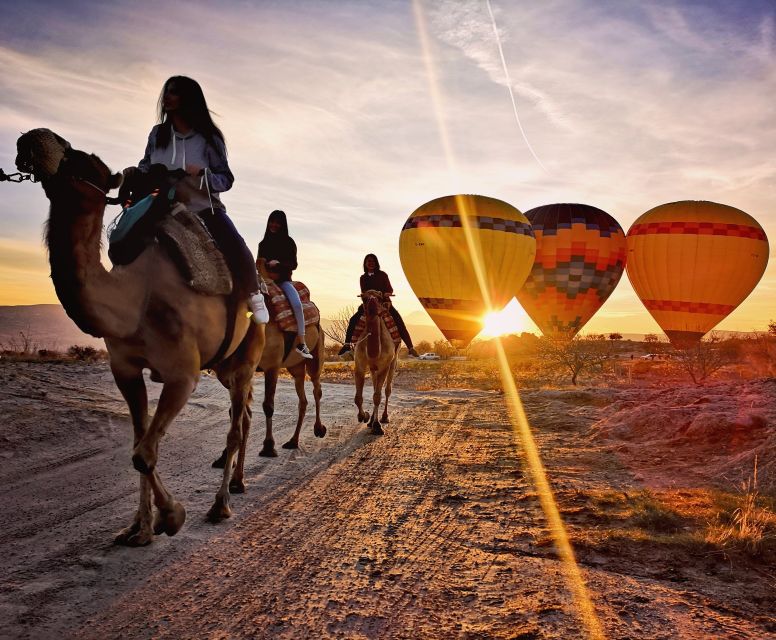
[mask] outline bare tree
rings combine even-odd
[[[583,371],[599,368],[610,358],[606,342],[606,337],[602,335],[590,335],[573,339],[544,337],[539,341],[539,356],[544,363],[552,367],[564,370],[571,375],[571,383],[576,386],[578,377]]]
[[[725,342],[720,334],[712,332],[708,337],[700,341],[696,345],[684,348],[675,348],[674,357],[679,365],[691,378],[695,384],[702,385],[707,379],[724,366],[732,361],[734,356],[730,341]]]
[[[771,321],[769,322],[768,327],[768,334],[771,336],[776,337],[776,321]]]
[[[618,341],[623,339],[623,335],[617,332],[613,332],[613,333],[608,334],[608,339],[611,341]]]
[[[333,318],[327,318],[328,326],[323,329],[325,335],[341,345],[345,343],[346,334],[350,319],[354,315],[356,308],[353,304],[340,309]]]

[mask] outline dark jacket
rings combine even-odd
[[[373,274],[365,273],[360,277],[360,285],[362,293],[368,290],[375,290],[391,294],[393,293],[393,289],[386,273],[378,269]]]
[[[259,259],[264,259],[268,262],[276,259],[280,265],[267,269],[279,275],[274,281],[280,283],[291,280],[291,272],[297,268],[297,248],[295,242],[289,235],[286,215],[283,211],[275,210],[269,216],[263,240],[259,243],[257,265]],[[281,228],[274,234],[269,231],[269,223],[273,220],[281,223]]]

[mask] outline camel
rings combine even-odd
[[[388,402],[392,388],[392,382],[398,360],[399,343],[394,342],[387,327],[379,312],[381,304],[390,304],[382,292],[371,290],[363,293],[367,336],[359,341],[354,349],[356,390],[355,403],[358,409],[358,422],[366,422],[374,434],[383,436],[384,432],[381,424],[389,423],[388,410]],[[373,410],[371,414],[363,412],[363,390],[367,366],[371,373],[373,388]],[[377,419],[383,384],[386,393],[384,410],[380,420]]]
[[[190,289],[167,254],[155,243],[146,248],[132,264],[107,271],[100,262],[100,243],[107,192],[121,184],[122,174],[114,174],[97,156],[74,150],[66,140],[46,129],[36,129],[19,137],[17,163],[18,170],[32,173],[39,179],[51,204],[46,237],[54,287],[66,312],[84,332],[105,339],[114,381],[128,405],[134,432],[133,465],[140,474],[140,502],[132,523],[115,537],[116,543],[131,546],[149,545],[155,534],[176,535],[187,517],[184,507],[165,489],[157,465],[160,440],[197,385],[202,366],[219,352],[226,331],[230,306],[226,296],[205,296]],[[228,462],[208,518],[213,522],[230,516],[229,492],[243,489],[243,455],[232,472],[234,458],[249,424],[253,374],[264,348],[264,328],[249,321],[246,302],[238,301],[232,308],[235,333],[223,356],[214,367],[220,382],[230,390],[232,420],[227,438]],[[150,420],[143,369],[151,369],[153,379],[164,384],[156,410]],[[151,495],[158,512],[154,519]]]
[[[297,449],[299,445],[299,438],[308,403],[304,388],[305,374],[309,375],[312,382],[316,413],[314,432],[316,437],[323,438],[327,430],[320,418],[320,402],[322,395],[320,380],[325,356],[324,351],[324,335],[319,326],[306,326],[306,341],[313,355],[313,360],[306,359],[297,354],[295,349],[287,350],[286,336],[276,321],[270,321],[265,330],[265,345],[258,367],[264,372],[265,382],[265,394],[262,406],[266,421],[266,431],[262,449],[258,455],[265,457],[277,457],[272,429],[272,420],[274,413],[274,400],[279,372],[284,368],[293,376],[298,400],[298,418],[294,434],[289,441],[281,445],[285,449]],[[264,260],[260,259],[257,264],[260,276],[265,283],[272,279],[264,264]],[[213,468],[223,468],[226,461],[227,449],[213,463]],[[247,431],[245,431],[239,454],[244,457],[247,443]]]

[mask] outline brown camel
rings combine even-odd
[[[264,372],[265,384],[265,396],[262,406],[266,420],[266,432],[260,456],[269,457],[277,456],[272,428],[272,420],[274,412],[274,401],[278,377],[281,369],[285,368],[293,376],[298,400],[298,418],[294,434],[289,441],[281,446],[285,449],[297,449],[299,445],[299,438],[308,403],[304,387],[305,375],[309,375],[312,382],[316,413],[314,432],[316,437],[323,438],[327,430],[320,418],[320,403],[322,395],[320,380],[325,357],[324,350],[324,334],[317,325],[306,327],[306,342],[314,359],[306,359],[299,355],[287,342],[285,332],[281,330],[277,322],[272,321],[266,325],[265,336],[265,345],[258,367]],[[261,278],[266,282],[272,279],[263,264],[263,260],[258,260],[257,265]],[[216,468],[223,468],[226,462],[227,449],[211,465]],[[245,429],[239,455],[244,458],[248,432]]]
[[[384,298],[382,292],[371,290],[362,294],[366,319],[366,337],[361,339],[354,349],[356,390],[355,403],[358,409],[358,422],[366,422],[374,434],[383,436],[382,424],[389,423],[388,410],[388,402],[392,388],[392,382],[398,359],[399,343],[394,342],[386,325],[380,314],[380,304],[390,304],[390,300]],[[363,390],[367,366],[371,373],[373,389],[373,410],[371,414],[363,412]],[[385,384],[386,397],[383,413],[378,422],[377,415],[380,404],[383,384]]]
[[[140,472],[140,503],[132,524],[118,534],[115,542],[132,546],[149,544],[155,534],[175,535],[185,521],[185,508],[165,489],[157,468],[159,441],[196,387],[202,366],[217,354],[226,333],[228,306],[227,296],[204,296],[190,289],[169,257],[156,243],[148,247],[132,264],[107,272],[100,262],[100,243],[107,192],[121,183],[121,174],[113,174],[97,156],[72,149],[68,142],[44,128],[25,133],[18,141],[17,167],[38,177],[51,204],[46,237],[54,287],[66,312],[84,332],[105,339],[114,379],[128,406],[134,430],[133,466]],[[230,516],[229,492],[243,489],[243,457],[239,458],[232,475],[232,463],[249,424],[253,374],[264,347],[264,329],[249,321],[245,302],[237,302],[234,335],[221,361],[215,367],[219,379],[230,391],[232,420],[227,439],[228,460],[215,501],[207,516],[213,521]],[[144,368],[152,370],[152,378],[164,383],[154,416],[149,420],[146,388],[142,373]],[[159,511],[154,519],[150,495]]]

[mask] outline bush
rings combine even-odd
[[[93,361],[99,358],[98,350],[89,346],[72,345],[67,352],[68,356],[79,361]]]

